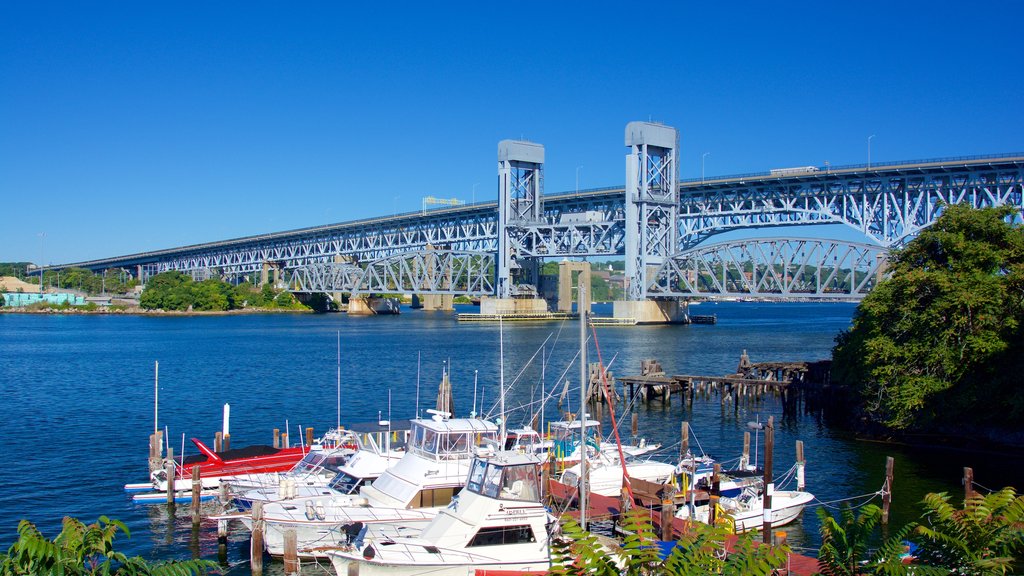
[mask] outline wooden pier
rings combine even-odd
[[[673,394],[682,394],[687,406],[692,405],[695,398],[709,399],[716,395],[723,406],[731,402],[735,411],[744,402],[758,402],[769,396],[782,400],[785,412],[795,411],[800,400],[815,402],[829,387],[830,361],[804,362],[770,362],[752,363],[744,350],[735,373],[718,376],[696,375],[666,375],[657,360],[642,360],[641,365],[641,375],[616,377],[628,399],[642,399],[647,403],[658,401],[666,405],[671,405]]]

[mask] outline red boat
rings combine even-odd
[[[219,486],[221,479],[240,475],[262,473],[283,472],[292,468],[308,451],[308,447],[300,446],[279,449],[264,445],[256,445],[216,453],[197,438],[190,439],[202,454],[187,457],[182,461],[179,457],[175,457],[175,490],[184,490],[191,489],[192,469],[198,465],[203,488],[215,488]],[[153,471],[151,479],[156,490],[167,491],[167,474],[165,469]]]

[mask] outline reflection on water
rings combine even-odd
[[[0,424],[4,461],[0,469],[0,548],[12,543],[18,518],[30,518],[48,535],[55,535],[65,514],[91,522],[102,514],[125,521],[133,533],[123,550],[155,559],[217,557],[216,524],[208,520],[193,534],[188,506],[177,506],[172,518],[162,506],[135,506],[121,488],[124,483],[145,480],[148,435],[153,431],[153,361],[160,361],[160,423],[179,453],[184,434],[211,442],[220,424],[222,404],[231,403],[233,446],[271,442],[274,428],[313,426],[319,434],[336,421],[337,333],[341,331],[342,422],[366,422],[382,416],[402,419],[432,406],[444,365],[450,366],[456,409],[462,416],[481,403],[494,416],[498,396],[499,327],[486,324],[459,325],[451,314],[404,310],[401,316],[361,318],[338,315],[268,315],[197,317],[157,317],[0,315],[0,396],[6,400]],[[687,408],[680,402],[636,406],[641,436],[665,444],[658,458],[677,458],[681,421],[691,423],[691,447],[727,461],[740,455],[746,422],[774,415],[777,421],[775,466],[777,478],[793,463],[795,440],[805,441],[808,489],[824,502],[871,493],[881,488],[886,455],[896,457],[893,519],[895,526],[917,517],[920,498],[928,491],[960,492],[961,468],[971,465],[980,484],[997,488],[1023,477],[1017,460],[974,451],[922,450],[855,441],[806,414],[786,421],[775,401],[724,409],[714,397]],[[754,362],[827,359],[836,333],[849,326],[853,304],[703,303],[697,313],[718,315],[718,325],[599,328],[600,353],[616,375],[637,374],[642,358],[657,358],[668,373],[717,375],[734,372],[744,349]],[[575,384],[579,369],[569,364],[578,347],[576,323],[504,326],[504,351],[510,425],[526,424],[543,396],[555,390],[556,399],[544,404],[547,419],[555,419],[557,397],[566,378]],[[810,509],[789,531],[792,545],[812,549],[818,546],[817,519]],[[227,561],[236,571],[247,572],[248,535],[235,530],[228,545]],[[528,363],[547,339],[544,378],[540,358]],[[579,393],[570,393],[565,408],[573,410]],[[269,570],[281,569],[280,563],[266,563]]]

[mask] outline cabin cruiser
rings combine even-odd
[[[348,450],[343,457],[334,458],[335,452],[324,458],[312,451],[297,467],[308,461],[309,466],[301,472],[269,475],[257,485],[247,484],[245,479],[232,480],[228,485],[233,504],[239,510],[250,510],[253,501],[269,501],[310,497],[329,497],[337,495],[356,494],[362,486],[367,485],[404,456],[410,425],[408,420],[394,423],[383,421],[378,423],[358,424],[345,430],[350,439],[344,446],[353,446],[355,450]]]
[[[369,576],[381,574],[396,575],[428,574],[435,575],[464,575],[487,569],[521,572],[544,572],[550,568],[548,527],[554,523],[541,502],[541,467],[545,460],[541,455],[517,451],[483,452],[473,460],[464,489],[421,530],[403,529],[388,525],[364,526],[339,548],[327,552],[337,573]]]
[[[544,437],[529,426],[510,430],[505,446],[505,450],[518,450],[541,454],[551,458],[563,466],[567,466],[580,462],[580,432],[581,424],[578,419],[571,421],[555,421],[548,424],[548,435]],[[585,422],[587,433],[588,455],[593,456],[599,451],[617,459],[620,449],[618,443],[601,441],[600,423],[596,420],[587,418]],[[661,447],[661,443],[649,443],[642,438],[637,445],[622,444],[621,451],[627,457],[634,457],[654,451]]]
[[[483,446],[497,443],[497,425],[481,419],[449,419],[447,412],[429,411],[434,415],[431,419],[412,419],[409,444],[404,456],[369,485],[361,487],[357,493],[336,493],[305,497],[286,498],[265,503],[262,509],[265,522],[265,547],[271,555],[283,555],[284,531],[290,529],[296,530],[299,556],[323,556],[325,550],[335,546],[344,538],[355,524],[391,523],[401,525],[424,524],[450,503],[463,488],[472,459]],[[251,515],[234,516],[251,529]]]

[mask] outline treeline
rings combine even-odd
[[[1019,431],[1024,423],[1024,388],[1018,382],[1024,370],[1024,228],[1008,223],[1014,211],[1008,207],[975,210],[962,206],[947,206],[935,223],[890,257],[892,277],[880,283],[858,306],[851,329],[837,336],[833,357],[832,381],[852,390],[856,408],[850,415],[859,425],[891,432],[968,433],[971,429],[995,434],[1006,430]]]
[[[89,295],[108,294],[125,294],[132,288],[138,285],[138,281],[125,271],[118,269],[109,269],[100,274],[95,273],[85,268],[69,268],[62,270],[47,270],[43,276],[43,287],[80,291]],[[29,263],[21,262],[0,263],[0,276],[11,276],[32,284],[36,284],[40,281],[38,275],[32,275],[28,274]]]
[[[249,308],[270,308],[294,310],[304,310],[308,308],[297,301],[290,292],[277,290],[267,283],[260,289],[247,282],[236,285],[232,285],[217,279],[211,279],[197,282],[181,272],[171,271],[156,275],[148,280],[140,298],[140,306],[146,309],[158,309],[170,311],[222,311]]]

